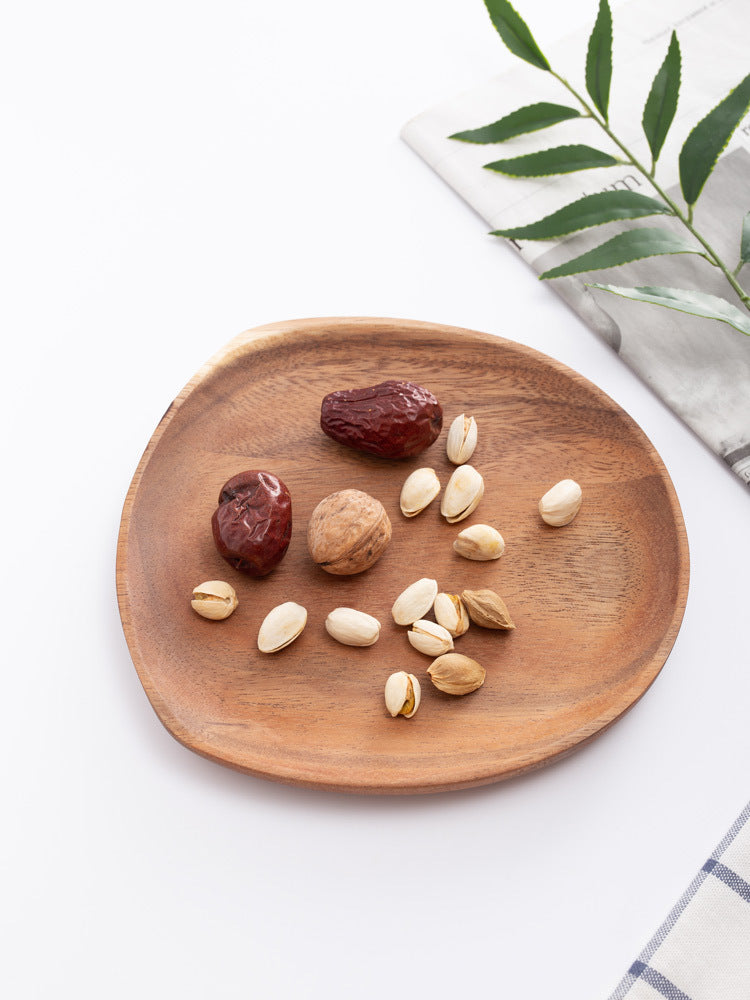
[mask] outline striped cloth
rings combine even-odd
[[[654,937],[631,967],[609,1000],[750,1000],[750,802],[707,861]]]

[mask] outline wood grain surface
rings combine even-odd
[[[185,746],[224,765],[270,779],[338,790],[369,793],[432,792],[489,783],[548,763],[589,740],[616,720],[645,693],[668,657],[682,618],[688,587],[688,548],[679,504],[661,459],[636,423],[599,389],[566,367],[528,348],[488,334],[408,320],[337,318],[282,322],[247,332],[234,339],[201,369],[171,405],[144,452],[125,501],[118,544],[117,589],[124,632],[143,687],[163,725]],[[479,660],[488,671],[484,688],[460,699],[436,691],[425,672],[432,660],[414,650],[390,615],[391,604],[409,582],[431,576],[445,592],[488,587],[502,595],[518,627],[510,633],[472,628],[456,641],[456,650]],[[370,385],[388,378],[414,380],[434,392],[444,408],[444,429],[436,443],[418,457],[397,462],[357,453],[324,437],[319,427],[320,400],[332,390]],[[255,581],[231,569],[214,549],[210,523],[220,488],[231,475],[251,468],[272,471],[288,485],[293,502],[293,533],[287,556],[269,577]],[[363,489],[383,502],[393,524],[393,540],[375,567],[355,577],[332,577],[313,565],[305,544],[309,514],[325,495],[344,488]],[[471,463],[485,476],[486,492],[474,515],[452,526],[439,515],[439,499],[415,519],[400,514],[399,491],[409,472],[431,465],[444,487],[453,468],[445,456],[446,429],[461,411],[476,416],[480,439]],[[257,652],[259,622],[273,606],[290,599],[308,608],[308,626],[295,644],[272,656]],[[335,606],[352,606],[376,616],[383,625],[379,642],[368,648],[343,647],[326,634],[323,620]],[[575,478],[583,488],[582,510],[571,525],[556,529],[542,523],[536,506],[542,494],[561,478]],[[451,545],[459,530],[475,522],[497,526],[507,542],[504,557],[491,563],[472,563],[455,554]],[[226,579],[236,588],[240,607],[224,622],[204,621],[189,607],[192,588],[207,579]],[[422,682],[422,705],[413,719],[390,718],[382,701],[385,678],[399,668],[416,674]]]

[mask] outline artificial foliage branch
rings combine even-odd
[[[719,270],[740,301],[742,308],[725,299],[701,291],[650,286],[627,287],[590,283],[594,287],[628,298],[723,322],[750,336],[750,295],[737,280],[741,270],[750,260],[750,211],[744,216],[739,237],[739,260],[732,269],[694,224],[694,209],[717,162],[750,105],[750,74],[692,129],[679,154],[679,175],[684,207],[669,196],[655,177],[656,165],[676,113],[682,75],[681,52],[676,32],[672,33],[665,58],[654,79],[643,111],[642,125],[651,155],[650,168],[640,162],[609,126],[609,104],[612,75],[612,17],[608,0],[599,0],[598,14],[588,42],[585,69],[586,98],[552,68],[523,20],[508,0],[484,0],[495,29],[513,54],[554,77],[576,101],[579,107],[542,102],[521,108],[488,125],[451,135],[452,140],[492,145],[575,118],[591,119],[618,149],[620,156],[583,144],[557,146],[537,152],[487,162],[484,168],[515,177],[541,177],[625,164],[640,172],[660,198],[656,199],[628,191],[609,191],[582,197],[542,219],[521,226],[493,231],[493,235],[516,239],[551,239],[614,221],[626,221],[663,214],[678,219],[688,237],[660,227],[639,227],[625,231],[583,254],[540,275],[542,280],[615,267],[648,257],[688,253],[702,256],[709,265]]]

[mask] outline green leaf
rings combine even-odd
[[[493,24],[498,33],[511,52],[522,59],[543,70],[550,71],[550,65],[540,50],[525,22],[507,0],[485,0],[485,4]]]
[[[685,313],[726,323],[750,337],[750,314],[742,311],[723,298],[706,293],[657,286],[621,287],[605,284],[592,283],[589,287],[596,288],[633,300],[659,305]]]
[[[698,198],[719,157],[750,105],[750,75],[748,75],[733,91],[698,123],[688,136],[679,155],[680,182],[685,200],[689,206],[694,205]]]
[[[498,143],[512,137],[542,129],[572,118],[580,117],[580,112],[573,108],[557,104],[542,102],[521,108],[486,126],[453,134],[449,138],[473,143],[484,144]]]
[[[547,279],[614,267],[643,258],[661,255],[687,253],[695,253],[705,256],[703,249],[668,230],[644,227],[629,230],[616,236],[597,247],[540,275],[541,279]]]
[[[591,227],[617,220],[633,219],[658,214],[673,214],[670,208],[661,202],[636,192],[618,190],[598,193],[584,197],[545,217],[539,221],[515,228],[494,231],[490,234],[514,239],[551,239]]]
[[[617,165],[621,161],[610,155],[586,145],[565,145],[508,159],[494,161],[484,165],[486,169],[513,176],[530,177],[569,173],[584,169]]]
[[[676,32],[673,31],[666,57],[655,77],[644,108],[642,124],[652,154],[653,164],[657,161],[674,118],[677,106],[681,79],[681,54]]]
[[[750,260],[750,211],[744,217],[742,229],[740,255],[740,267]]]
[[[608,109],[612,71],[612,18],[608,0],[600,0],[598,15],[588,43],[585,77],[587,91],[605,120],[608,121]]]

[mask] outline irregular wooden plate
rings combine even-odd
[[[401,793],[440,791],[492,782],[551,762],[603,731],[641,697],[665,663],[683,616],[688,584],[688,550],[683,520],[671,481],[656,451],[634,421],[600,390],[572,370],[526,347],[488,334],[415,321],[339,317],[278,323],[241,334],[206,364],[173,402],[147,445],[124,504],[118,547],[117,582],[121,616],[130,652],[147,695],[166,729],[185,746],[215,761],[248,773],[287,782],[352,792]],[[456,641],[456,649],[482,662],[488,673],[483,689],[462,698],[437,692],[425,673],[431,659],[413,650],[389,614],[394,598],[411,582],[427,575],[448,592],[488,587],[502,594],[518,626],[512,633],[472,628]],[[319,429],[320,399],[332,390],[370,385],[389,378],[414,380],[433,391],[444,407],[444,429],[436,444],[416,458],[392,462],[357,453],[328,439]],[[294,534],[286,558],[270,576],[254,581],[231,569],[214,550],[209,521],[225,480],[246,469],[269,469],[287,484],[293,499]],[[313,565],[306,551],[306,524],[321,498],[342,488],[361,489],[381,499],[393,523],[393,540],[377,565],[358,577],[332,577]],[[444,486],[453,468],[444,456],[447,427],[463,411],[477,418],[480,440],[472,461],[486,479],[486,493],[474,515],[459,525],[448,525],[439,515],[439,500],[418,517],[406,520],[399,511],[399,489],[415,467],[432,466]],[[269,609],[290,599],[309,610],[307,629],[293,645],[270,657],[256,650],[257,627]],[[369,649],[340,646],[325,633],[324,617],[336,606],[353,606],[376,616],[383,624],[380,640]],[[551,485],[567,476],[581,483],[585,500],[573,524],[549,529],[538,517],[538,499]],[[471,522],[498,526],[508,546],[500,561],[474,564],[453,553],[452,540]],[[240,607],[224,622],[202,620],[189,607],[193,587],[208,579],[228,579],[238,592]],[[422,706],[411,721],[387,715],[382,690],[389,673],[402,668],[422,679]]]

